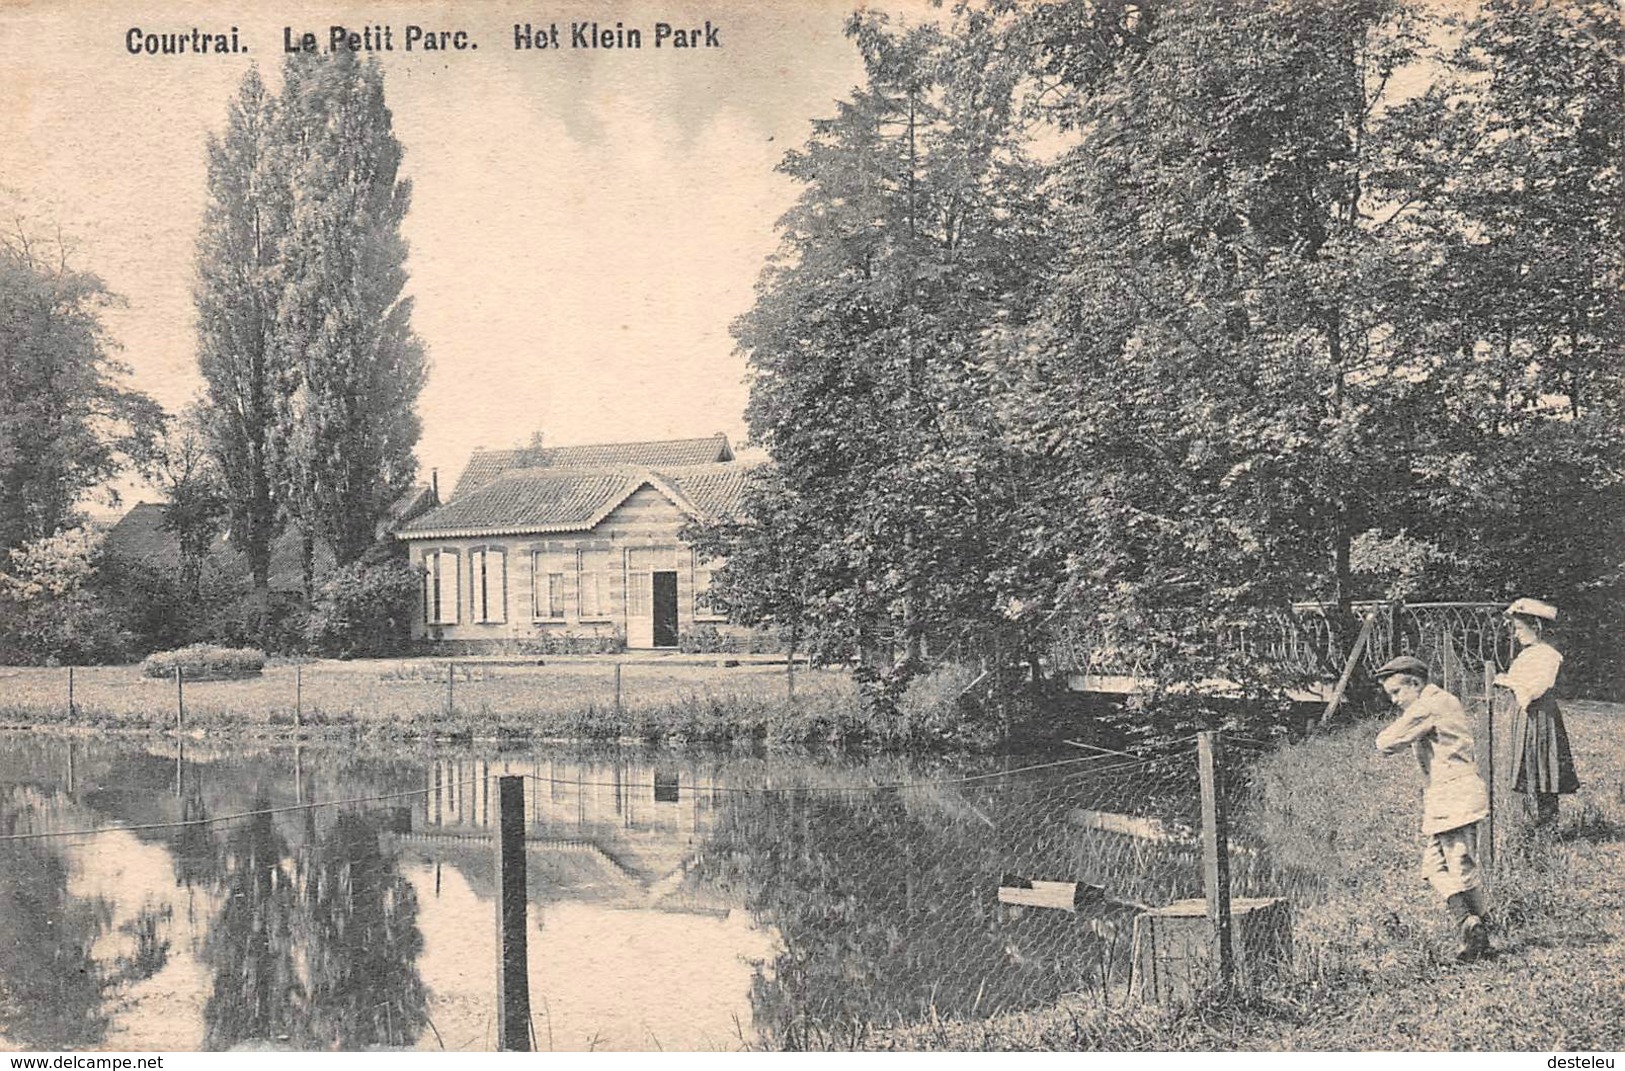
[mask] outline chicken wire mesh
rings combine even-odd
[[[753,1033],[773,1048],[853,1045],[862,1031],[935,1018],[973,1018],[1048,1004],[1069,993],[1091,993],[1110,1001],[1123,999],[1131,982],[1133,918],[1146,908],[1201,895],[1200,804],[1194,742],[1154,758],[1107,753],[944,779],[860,785],[767,777],[706,786],[666,785],[672,799],[708,812],[695,828],[696,850],[682,880],[746,909],[759,927],[775,934],[775,951],[753,966]],[[535,777],[537,790],[552,797],[589,788]],[[550,832],[544,814],[531,836],[567,836],[569,820]]]

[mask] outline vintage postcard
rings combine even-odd
[[[1606,1068],[1624,1044],[1625,928],[1617,891],[1625,838],[1625,468],[1619,453],[1625,320],[1625,19],[1607,3],[1268,0],[827,0],[154,3],[0,0],[0,1048],[24,1054],[293,1051],[1520,1051]]]

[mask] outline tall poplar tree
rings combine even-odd
[[[313,581],[314,545],[319,538],[332,548],[339,565],[354,562],[374,543],[376,526],[415,474],[413,452],[421,427],[414,408],[426,374],[423,349],[410,327],[411,300],[404,297],[406,246],[398,231],[410,201],[410,184],[398,177],[402,149],[393,134],[379,67],[343,52],[288,57],[280,95],[273,95],[251,69],[229,111],[226,132],[209,143],[209,204],[199,245],[199,358],[210,402],[209,434],[224,484],[233,537],[248,558],[257,604],[267,604],[272,543],[284,523],[295,523],[304,535],[306,589]]]
[[[281,247],[283,283],[276,324],[279,358],[289,371],[292,389],[280,398],[280,473],[288,491],[290,510],[306,534],[308,583],[311,539],[329,542],[340,565],[356,562],[375,541],[375,527],[415,475],[414,447],[422,429],[414,408],[426,374],[425,350],[411,328],[412,299],[405,296],[407,246],[399,231],[410,202],[410,183],[398,175],[403,150],[393,133],[380,66],[342,50],[323,56],[293,56],[287,61],[278,117],[280,159],[291,196],[289,222]]]
[[[255,69],[250,69],[230,106],[224,135],[208,139],[208,202],[198,246],[195,302],[198,313],[199,366],[205,382],[207,403],[202,419],[217,466],[234,543],[248,559],[254,602],[262,615],[268,605],[271,546],[277,532],[284,497],[277,484],[274,453],[278,436],[278,399],[292,386],[276,333],[284,272],[282,249],[291,197],[277,154],[278,122],[275,102]]]

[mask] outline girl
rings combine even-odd
[[[1554,826],[1559,810],[1558,795],[1575,793],[1579,785],[1561,711],[1552,693],[1563,656],[1541,638],[1543,629],[1558,616],[1554,607],[1534,599],[1520,598],[1505,611],[1520,651],[1507,671],[1495,677],[1495,684],[1511,690],[1516,702],[1512,738],[1514,743],[1513,766],[1513,791],[1530,793],[1536,801],[1536,827]]]

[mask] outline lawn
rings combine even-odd
[[[227,681],[189,681],[184,684],[183,728],[253,732],[287,731],[297,718],[307,731],[343,726],[388,734],[419,735],[425,732],[490,735],[518,732],[536,735],[640,735],[653,720],[687,711],[691,717],[754,714],[761,716],[788,703],[786,666],[746,662],[726,667],[715,660],[618,663],[609,658],[560,660],[521,665],[481,661],[408,660],[324,661],[270,664],[259,677]],[[145,678],[137,666],[79,667],[73,671],[74,713],[69,715],[67,668],[0,667],[0,725],[80,725],[108,729],[155,730],[175,728],[179,704],[174,680]],[[796,669],[797,705],[827,706],[852,700],[851,677],[842,671]]]

